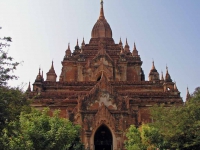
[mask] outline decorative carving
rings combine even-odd
[[[115,119],[111,114],[107,108],[104,104],[103,102],[101,105],[101,107],[99,107],[99,109],[93,120],[92,128],[96,128],[97,127],[103,123],[104,123],[110,126],[113,130],[114,132],[115,128]]]

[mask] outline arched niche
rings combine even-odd
[[[94,135],[94,149],[97,150],[112,150],[113,148],[113,137],[111,132],[109,128],[105,125],[101,125],[96,131]]]
[[[100,81],[101,79],[101,74],[97,79],[97,81]]]

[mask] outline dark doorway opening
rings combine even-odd
[[[101,77],[100,75],[97,79],[97,81],[100,81]]]
[[[112,141],[113,141],[111,132],[110,131],[105,125],[101,125],[103,126],[100,126],[98,130],[97,130],[95,134],[94,139],[95,150],[112,150],[112,145],[113,145]]]

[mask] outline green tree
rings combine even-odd
[[[146,149],[153,150],[157,148],[164,150],[168,149],[173,150],[200,150],[200,87],[196,88],[189,101],[184,104],[185,105],[177,106],[167,107],[163,105],[161,106],[156,106],[152,107],[151,111],[151,115],[154,122],[140,126],[138,129],[133,126],[131,126],[128,131],[127,134],[126,148],[129,150],[134,149]]]
[[[52,117],[48,116],[49,109],[45,109],[42,111],[32,109],[32,112],[28,114],[22,112],[19,121],[14,121],[9,123],[9,128],[5,129],[4,129],[2,138],[3,144],[5,150],[9,149],[10,150],[79,150],[83,149],[80,140],[79,134],[80,130],[80,126],[76,125],[75,125],[68,120],[63,118],[59,118],[59,111],[54,111],[54,113]]]
[[[6,123],[5,125],[6,120],[8,123],[9,121],[17,119],[20,114],[21,110],[25,110],[25,106],[28,106],[29,102],[28,102],[24,93],[18,88],[12,88],[7,86],[7,84],[8,80],[15,79],[19,78],[13,74],[13,72],[19,64],[18,62],[14,62],[14,60],[12,57],[8,56],[8,54],[6,50],[10,45],[8,44],[13,41],[12,40],[10,37],[3,37],[5,38],[0,38],[0,132],[1,134],[1,129],[5,127]],[[1,26],[0,28],[1,30]]]
[[[18,78],[17,76],[13,74],[13,72],[19,64],[19,62],[13,62],[13,57],[9,56],[8,57],[8,52],[4,50],[11,45],[8,44],[13,41],[12,40],[10,37],[3,37],[5,38],[0,38],[0,87],[7,84],[7,81],[12,79],[16,79]],[[0,28],[1,30],[1,26]]]
[[[188,102],[186,102],[184,106],[175,106],[171,107],[157,106],[153,107],[151,111],[151,114],[155,122],[150,125],[158,130],[160,135],[163,139],[161,140],[166,142],[165,148],[171,149],[184,150],[199,150],[200,148],[200,96],[200,92],[199,88],[197,88]]]
[[[149,125],[150,124],[144,124],[139,128],[141,128],[140,131],[141,131],[142,143],[144,143],[146,146],[148,150],[156,150],[157,148],[162,149],[165,147],[166,143],[167,142],[163,141],[163,138],[159,132],[159,130],[158,129],[154,127]]]
[[[18,119],[21,112],[23,111],[28,112],[30,111],[30,107],[29,105],[30,101],[28,100],[27,99],[26,95],[23,91],[18,88],[12,88],[4,86],[1,86],[0,89],[0,131],[5,127],[6,123],[11,121],[16,120]]]
[[[148,148],[142,143],[141,132],[133,125],[132,124],[128,130],[127,135],[126,133],[127,140],[125,142],[125,146],[127,150],[145,150]]]
[[[160,142],[161,139],[157,129],[154,128],[149,126],[148,124],[143,124],[138,128],[137,128],[133,125],[130,126],[126,135],[127,139],[125,142],[125,146],[127,150],[154,150],[158,147],[154,143]]]
[[[160,134],[158,129],[148,124],[143,124],[138,128],[137,128],[133,125],[131,125],[126,135],[127,139],[126,143],[125,141],[125,145],[127,149],[128,150],[155,150],[158,148],[161,150],[165,149],[166,148],[168,143],[165,141],[163,139],[162,135]]]

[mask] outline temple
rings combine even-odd
[[[60,116],[70,120],[75,124],[80,124],[82,128],[81,133],[81,139],[86,149],[91,150],[118,150],[124,149],[125,131],[132,124],[138,126],[143,123],[152,122],[149,111],[149,108],[156,104],[163,104],[168,107],[175,105],[181,105],[183,102],[175,82],[173,82],[170,76],[168,68],[166,68],[166,74],[164,79],[163,74],[159,75],[153,60],[152,64],[152,68],[149,73],[148,80],[145,80],[145,75],[142,66],[143,62],[142,61],[135,43],[131,51],[127,39],[126,40],[124,47],[120,38],[119,43],[116,43],[112,37],[112,31],[110,26],[105,18],[103,6],[103,1],[101,1],[99,17],[92,30],[91,34],[91,38],[88,44],[85,43],[84,38],[80,46],[78,40],[74,50],[72,51],[69,44],[63,57],[61,74],[58,79],[52,62],[49,72],[46,73],[46,81],[44,78],[40,70],[31,89],[30,82],[27,91],[30,98],[34,97],[33,106],[39,109],[46,107],[50,107],[50,113],[59,108],[61,112]]]

